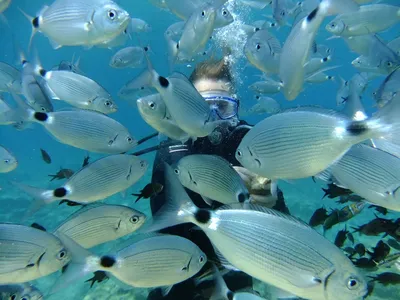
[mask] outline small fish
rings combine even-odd
[[[358,245],[357,243],[354,247],[355,250],[357,254],[361,257],[365,255],[366,251],[366,249],[364,245],[360,243]]]
[[[376,217],[375,219],[367,223],[356,228],[352,228],[356,230],[353,232],[359,232],[365,235],[370,236],[377,236],[383,233],[386,233],[392,231],[395,227],[395,225],[392,220]]]
[[[339,210],[335,209],[334,209],[325,220],[323,224],[323,228],[324,232],[340,222],[339,219]]]
[[[207,204],[211,204],[210,199],[224,204],[228,204],[236,202],[242,203],[249,200],[250,195],[242,179],[228,161],[219,156],[198,154],[195,154],[182,157],[174,167],[174,171],[183,186],[201,195]]]
[[[18,164],[18,162],[14,155],[9,152],[8,150],[1,146],[0,147],[0,173],[7,173],[12,171],[17,168]]]
[[[18,284],[0,285],[0,299],[5,300],[39,300],[43,299],[43,295],[38,289],[31,285],[27,283],[22,283],[24,284]],[[1,6],[1,2],[0,0],[0,4]]]
[[[398,68],[388,75],[382,83],[379,88],[375,93],[374,91],[374,99],[376,100],[378,107],[382,107],[393,99],[400,91],[400,69]]]
[[[327,189],[323,188],[322,189],[324,192],[325,193],[322,199],[328,196],[328,198],[333,199],[340,196],[353,194],[352,193],[352,191],[348,189],[343,188],[334,184],[335,183],[329,183]]]
[[[376,281],[380,283],[385,286],[393,285],[396,284],[400,284],[400,274],[391,272],[384,272],[386,273],[381,273],[376,276],[369,276],[367,277],[372,278],[372,281]]]
[[[52,181],[56,179],[58,180],[67,179],[68,179],[76,172],[71,169],[67,169],[61,168],[60,169],[56,174],[47,176],[52,177],[50,181]]]
[[[90,248],[111,241],[118,239],[134,232],[142,226],[146,219],[145,215],[134,209],[125,206],[117,205],[89,205],[74,213],[65,220],[54,230],[53,234],[57,236],[61,233],[72,239],[81,246],[85,248]]]
[[[354,244],[355,240],[354,241],[354,237],[352,233],[348,232],[347,234],[347,238],[349,239],[352,244]]]
[[[60,269],[70,261],[71,257],[69,251],[65,249],[60,240],[52,234],[27,226],[12,224],[0,224],[0,259],[2,267],[2,271],[0,275],[0,284],[7,284],[22,283],[37,279],[53,273]]]
[[[9,89],[11,89],[17,93],[22,94],[21,72],[14,67],[4,62],[0,62],[0,91],[5,92],[9,92]]]
[[[328,217],[327,210],[323,207],[316,209],[310,219],[309,224],[310,226],[315,227],[319,225],[322,225]]]
[[[336,203],[341,204],[343,204],[349,202],[359,202],[363,200],[363,198],[357,195],[351,194],[349,195],[343,195],[338,198],[340,199],[336,201]]]
[[[283,86],[282,82],[276,81],[270,78],[269,78],[264,81],[259,81],[252,84],[249,87],[253,92],[258,93],[263,95],[266,94],[276,94],[280,92]]]
[[[367,250],[367,253],[370,255],[371,259],[372,260],[377,263],[381,262],[382,261],[390,254],[390,250],[391,250],[390,246],[385,243],[381,240],[382,241],[379,241],[373,249],[373,252],[371,252]]]
[[[338,232],[335,238],[334,244],[338,247],[340,248],[343,247],[344,244],[347,238],[347,233],[348,235],[349,231],[347,231],[346,227],[342,230],[338,231]]]
[[[346,100],[349,95],[349,82],[345,80],[339,76],[338,78],[339,86],[336,97],[336,105],[339,106],[343,104]]]
[[[388,245],[397,250],[400,251],[400,243],[399,243],[394,239],[388,239],[387,242]]]
[[[40,149],[43,161],[44,161],[48,164],[51,164],[52,161],[50,156],[44,149]]]
[[[375,205],[369,205],[368,208],[373,208],[380,213],[384,215],[386,215],[388,212],[387,208]]]
[[[92,272],[99,271],[105,271],[110,273],[124,283],[134,287],[141,287],[145,288],[156,287],[171,286],[190,278],[200,271],[207,261],[206,255],[200,250],[198,246],[189,240],[179,236],[171,235],[156,235],[145,237],[134,243],[117,251],[114,255],[104,255],[99,257],[83,249],[71,239],[64,235],[59,236],[68,249],[72,252],[73,262],[66,270],[53,289],[56,291],[67,284],[72,282]]]
[[[32,24],[32,32],[30,44],[35,33],[39,31],[48,37],[54,49],[57,49],[63,46],[84,46],[88,47],[99,44],[106,43],[116,37],[129,25],[130,17],[128,13],[114,2],[109,0],[105,1],[91,0],[85,2],[65,0],[56,0],[49,6],[44,6],[38,15],[33,18],[23,12],[26,17]]]
[[[270,114],[274,114],[278,113],[281,109],[281,105],[274,99],[269,97],[256,95],[254,98],[256,99],[257,103],[258,104],[253,105],[247,112],[250,114],[263,114],[265,113]]]
[[[88,153],[84,158],[82,165],[82,168],[88,165],[90,160],[90,157]]]
[[[96,282],[100,283],[104,281],[106,281],[110,278],[107,275],[107,273],[103,271],[95,271],[93,277],[85,281],[86,282],[90,282],[90,287],[91,289]]]
[[[132,194],[133,196],[137,196],[137,198],[135,201],[136,204],[141,198],[147,199],[152,197],[160,193],[163,189],[163,185],[162,185],[158,183],[149,183],[141,190],[139,194]]]
[[[64,199],[83,204],[87,204],[93,202],[104,199],[110,196],[125,190],[135,183],[143,176],[147,169],[148,163],[136,156],[123,154],[117,154],[104,157],[93,162],[80,170],[71,177],[64,185],[53,190],[49,190],[37,188],[14,182],[14,184],[35,199],[30,213],[33,213],[43,205]]]
[[[143,33],[150,32],[152,29],[152,27],[145,21],[141,19],[135,18],[131,18],[130,23],[128,26],[128,32],[135,33]]]
[[[112,57],[109,64],[111,67],[120,69],[125,68],[139,68],[145,66],[145,52],[151,51],[149,50],[151,49],[147,46],[143,47],[128,47],[121,49],[116,53]]]
[[[376,263],[371,259],[363,257],[362,257],[355,260],[353,260],[353,263],[356,267],[361,268],[370,269],[374,269],[376,267]]]

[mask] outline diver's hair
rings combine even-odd
[[[195,69],[190,76],[189,79],[193,84],[203,79],[209,79],[213,80],[222,81],[227,84],[227,90],[233,92],[233,77],[231,71],[230,65],[227,55],[221,59],[217,59],[211,58],[198,64]]]

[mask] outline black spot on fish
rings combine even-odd
[[[323,62],[327,62],[328,61],[328,57],[326,57],[322,59]]]
[[[348,133],[355,136],[363,134],[368,130],[368,127],[365,122],[359,121],[354,121],[353,123],[352,121],[346,129]]]
[[[34,267],[35,264],[32,263],[30,264],[29,264],[25,267],[28,268]]]
[[[144,51],[146,52],[150,49],[147,47],[148,46],[144,47]]]
[[[113,266],[116,262],[115,258],[114,258],[110,256],[103,256],[102,258],[101,256],[100,264],[102,267],[109,268]]]
[[[169,82],[165,77],[159,76],[159,82],[162,87],[167,88],[169,86]]]
[[[56,197],[61,198],[66,196],[67,192],[67,190],[63,187],[59,188],[58,188],[53,191],[53,195]]]
[[[38,28],[39,26],[39,19],[40,18],[36,17],[32,20],[32,24],[34,28]]]
[[[238,195],[238,200],[241,204],[242,203],[248,199],[249,198],[247,194],[241,193]]]
[[[42,112],[35,112],[34,117],[36,120],[44,122],[45,121],[48,119],[48,115],[46,113]]]
[[[211,216],[211,214],[209,210],[203,209],[199,209],[194,215],[197,222],[205,224],[206,223],[210,220]]]
[[[314,9],[307,17],[307,22],[311,22],[316,16],[318,11],[318,7]]]
[[[47,73],[46,70],[42,69],[40,69],[39,72],[40,75],[44,77],[46,74]]]
[[[23,59],[21,63],[23,64],[21,65],[25,65],[28,61],[24,59]]]

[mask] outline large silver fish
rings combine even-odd
[[[113,255],[104,255],[99,257],[81,248],[65,235],[60,235],[61,239],[73,256],[73,264],[71,264],[53,289],[57,290],[71,282],[91,272],[100,270],[109,272],[115,277],[124,283],[134,287],[141,287],[145,288],[154,287],[165,287],[173,285],[188,279],[198,273],[207,261],[207,258],[197,245],[183,237],[171,235],[162,235],[148,236],[118,251]]]
[[[353,121],[334,112],[322,109],[315,110],[301,109],[290,110],[267,118],[254,126],[243,138],[236,152],[236,157],[242,166],[259,175],[272,179],[303,178],[313,176],[322,171],[345,154],[353,145],[372,138],[385,138],[397,144],[400,144],[396,137],[399,123],[397,115],[400,109],[400,103],[393,101],[372,118],[362,121]]]
[[[105,114],[109,114],[117,111],[117,106],[110,95],[103,87],[93,80],[85,76],[72,72],[64,70],[60,70],[46,71],[41,68],[37,70],[38,75],[42,77],[54,95],[53,99],[64,101],[78,108],[97,111]]]
[[[49,6],[44,6],[38,15],[34,18],[23,14],[32,22],[32,38],[37,31],[41,32],[47,36],[55,49],[65,46],[84,46],[89,47],[94,45],[107,43],[113,39],[129,26],[130,19],[129,14],[114,2],[109,0],[87,0],[83,1],[77,0],[56,0]]]
[[[238,202],[243,202],[249,200],[249,193],[244,183],[239,175],[230,164],[230,163],[221,157],[213,155],[207,155],[195,154],[186,156],[180,159],[174,168],[174,170],[183,186],[205,197],[218,202],[226,204]]]
[[[200,227],[211,241],[216,249],[223,264],[242,271],[259,280],[277,287],[300,297],[311,299],[334,299],[340,293],[340,299],[359,299],[367,294],[367,283],[363,276],[341,250],[307,225],[295,218],[273,210],[250,204],[239,204],[232,207],[228,205],[214,211],[198,208],[193,204],[178,180],[171,167],[166,164],[166,184],[165,188],[167,203],[154,217],[153,224],[146,230],[150,231],[183,223],[193,223]]]
[[[40,300],[43,298],[43,294],[36,288],[33,286],[29,284],[12,284],[8,285],[0,285],[0,299],[5,300]]]
[[[8,150],[1,146],[0,147],[0,173],[7,173],[12,171],[17,168],[18,164],[18,162],[14,155],[9,152]]]
[[[146,216],[142,213],[130,207],[118,205],[90,205],[85,207],[73,214],[55,229],[54,233],[57,237],[61,233],[69,237],[84,248],[89,248],[114,240],[132,233],[142,226],[146,220]]]
[[[145,52],[149,51],[149,47],[140,47],[134,46],[136,47],[128,47],[121,49],[116,53],[112,57],[109,64],[111,67],[120,69],[121,68],[137,68],[146,66],[145,56]]]
[[[60,269],[69,262],[71,257],[69,251],[64,248],[64,246],[58,238],[51,234],[31,227],[20,225],[0,223],[0,284],[6,284],[23,283],[43,277],[53,273]]]
[[[79,203],[86,204],[104,199],[119,192],[124,191],[139,180],[143,176],[147,169],[148,163],[136,156],[124,154],[115,154],[99,159],[88,165],[75,174],[62,186],[53,190],[49,190],[37,188],[18,183],[13,183],[18,187],[30,195],[36,200],[32,208],[32,212],[37,209],[42,205],[51,203],[55,201],[65,199]]]

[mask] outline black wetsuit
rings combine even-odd
[[[192,154],[211,154],[223,157],[235,166],[241,166],[235,157],[235,152],[243,137],[252,128],[242,121],[237,125],[239,126],[230,129],[226,128],[224,132],[218,136],[222,139],[217,143],[212,143],[209,137],[199,138],[193,144],[189,141],[188,143],[183,145],[179,143],[175,145],[163,148],[157,152],[153,168],[152,183],[159,183],[164,185],[164,162],[170,165],[175,163],[185,156]],[[215,257],[213,248],[209,240],[203,231],[199,230],[193,230],[194,225],[190,224],[183,224],[163,230],[162,232],[181,236],[194,242],[206,254],[209,259]],[[199,299],[204,299],[200,290],[195,287],[193,279],[189,279],[182,283],[176,285],[166,297],[162,297],[159,291],[154,291],[149,295],[148,299],[179,299],[186,300]],[[252,277],[240,272],[236,272],[225,278],[227,284],[233,291],[252,286]],[[163,205],[165,201],[165,185],[164,190],[150,200],[152,213],[155,214]],[[203,208],[209,208],[200,195],[187,189],[186,191],[196,206]],[[278,201],[275,208],[288,212],[284,203],[282,192],[278,190]],[[170,143],[169,140],[164,143]]]

